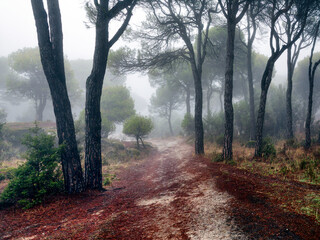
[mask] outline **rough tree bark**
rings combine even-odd
[[[292,118],[292,82],[294,67],[291,63],[292,53],[292,47],[289,47],[287,51],[287,83],[286,102],[286,110],[287,130],[287,139],[292,139],[294,138]],[[289,33],[288,36],[288,40],[291,39],[291,35]]]
[[[56,121],[57,131],[59,140],[59,144],[64,144],[65,146],[62,151],[61,156],[62,167],[64,179],[65,190],[69,193],[82,192],[85,188],[81,166],[79,153],[78,152],[73,119],[70,102],[68,96],[64,69],[63,48],[63,39],[61,18],[58,0],[51,0],[47,2],[49,15],[49,25],[47,19],[47,14],[42,0],[31,0],[33,12],[37,30],[38,42],[42,64],[49,86],[53,104]]]
[[[118,1],[113,7],[109,9],[109,1],[106,0],[94,1],[94,2],[97,13],[95,25],[96,25],[96,36],[95,47],[92,71],[90,75],[87,79],[86,86],[85,120],[86,124],[85,133],[85,177],[86,187],[89,189],[102,189],[102,169],[101,146],[101,118],[100,105],[103,82],[107,64],[109,50],[124,32],[130,20],[132,13],[132,11],[137,1],[135,0]],[[109,22],[120,13],[123,9],[127,9],[126,17],[121,26],[113,37],[109,39]]]
[[[220,5],[223,13],[227,21],[228,36],[227,37],[227,49],[225,79],[224,109],[225,111],[225,125],[224,142],[222,158],[228,160],[232,159],[232,153],[233,131],[233,127],[234,117],[232,100],[233,96],[233,79],[234,57],[234,50],[235,32],[237,23],[241,20],[248,8],[250,1],[244,1],[235,0],[233,1],[229,0],[225,1],[225,5],[219,0]],[[238,14],[239,8],[244,2],[244,5],[239,15]]]

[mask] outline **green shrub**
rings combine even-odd
[[[129,136],[135,137],[136,139],[138,148],[140,147],[139,144],[139,139],[143,145],[144,146],[145,146],[143,141],[142,139],[148,135],[152,130],[154,126],[151,119],[149,118],[137,115],[133,115],[135,116],[132,116],[124,122],[123,129],[123,133]]]
[[[298,141],[296,139],[292,138],[291,139],[287,139],[285,145],[286,143],[286,146],[296,149],[296,148],[300,147],[300,145]]]
[[[10,180],[14,178],[15,174],[15,172],[17,168],[11,167],[6,168],[0,169],[0,173],[1,171],[3,175],[4,175],[5,179],[10,179]]]
[[[262,156],[265,158],[272,158],[276,157],[276,150],[274,144],[273,144],[271,139],[269,138],[265,138],[264,140],[263,138],[262,151]]]
[[[224,144],[224,136],[225,135],[221,134],[220,135],[216,137],[215,142],[218,144],[216,145],[223,146]]]
[[[251,140],[249,141],[245,144],[245,147],[250,148],[255,148],[256,142],[257,141]]]
[[[63,186],[61,171],[59,168],[59,155],[61,148],[54,148],[55,136],[51,136],[39,131],[39,129],[35,128],[32,133],[27,135],[23,140],[23,144],[27,146],[27,151],[25,155],[27,161],[23,165],[19,166],[14,173],[14,177],[6,188],[1,196],[1,200],[8,203],[17,203],[24,208],[30,208],[37,204],[41,203],[44,199],[44,198],[54,194],[62,190]]]
[[[306,168],[310,161],[309,157],[308,156],[306,160],[306,158],[303,158],[299,165],[300,170],[302,170],[306,169]]]
[[[103,185],[106,186],[111,185],[113,181],[114,180],[116,179],[116,175],[114,174],[105,174],[104,177]]]
[[[223,157],[221,153],[213,152],[212,155],[212,161],[215,162],[223,162],[224,158],[223,160]]]
[[[185,133],[189,136],[193,134],[194,134],[195,125],[194,118],[191,114],[188,114],[186,113],[183,120],[182,121],[181,126]]]
[[[0,174],[0,182],[6,179],[5,175],[1,173]]]

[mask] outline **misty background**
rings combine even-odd
[[[10,54],[20,49],[27,47],[37,47],[37,41],[36,30],[30,2],[18,0],[0,0],[0,30],[1,34],[0,41],[0,57],[6,57]],[[62,16],[64,39],[64,52],[73,67],[75,62],[82,60],[92,61],[94,49],[95,33],[95,29],[86,27],[86,13],[84,7],[85,1],[81,0],[75,0],[71,1],[60,1],[60,8]],[[127,75],[125,80],[124,85],[128,87],[135,102],[135,106],[137,113],[144,115],[149,115],[148,105],[150,105],[150,98],[155,93],[155,89],[151,87],[148,78],[146,74],[135,73]],[[2,88],[1,90],[0,107],[6,109],[8,122],[17,121],[34,121],[35,112],[32,100],[18,101],[8,101],[6,90]],[[79,104],[73,105],[73,113],[76,119],[80,112],[84,107],[85,81],[91,70],[91,65],[81,71],[78,69],[73,69],[77,81],[82,90],[83,100],[79,100]],[[273,84],[286,84],[286,54],[283,54],[281,58],[276,62]],[[258,35],[254,45],[254,50],[269,57],[268,36],[267,34],[263,36]],[[134,12],[132,19],[129,25],[133,28],[141,23],[145,18],[144,11],[138,8]],[[54,121],[54,116],[50,100],[44,112],[44,120],[50,120]],[[133,45],[138,43],[132,42],[128,43],[123,40],[119,40],[112,49],[115,50],[128,44]],[[309,48],[302,50],[298,61],[306,57],[309,53]],[[5,86],[5,79],[1,79],[0,86]],[[217,105],[219,105],[218,100],[212,107],[218,109]],[[111,78],[115,85],[117,85],[117,80]],[[182,118],[184,113],[180,113]],[[224,57],[221,61],[225,61]]]

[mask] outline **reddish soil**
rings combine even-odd
[[[280,203],[267,195],[273,190],[269,183],[273,183],[277,180],[256,175],[224,164],[212,163],[207,159],[193,156],[192,147],[186,144],[183,139],[172,139],[152,141],[157,148],[149,157],[117,171],[117,179],[110,188],[103,192],[94,191],[84,193],[74,196],[60,196],[38,207],[27,211],[11,208],[0,211],[0,239],[319,239],[320,233],[320,227],[315,220],[305,216],[286,211],[279,207]],[[308,184],[303,187],[308,188]]]

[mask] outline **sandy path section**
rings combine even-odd
[[[163,140],[155,140],[151,142],[158,149],[159,153],[158,157],[153,160],[153,164],[158,165],[157,170],[144,174],[142,181],[151,181],[154,185],[154,194],[141,198],[136,201],[136,205],[140,207],[153,209],[153,213],[151,218],[144,219],[145,229],[149,226],[152,230],[152,225],[158,225],[157,231],[150,231],[146,238],[155,239],[197,239],[201,240],[222,239],[246,239],[244,234],[236,230],[225,211],[231,198],[229,194],[218,191],[215,180],[207,169],[207,165],[199,160],[192,156],[193,150],[191,146],[185,143],[183,138],[174,138]]]

